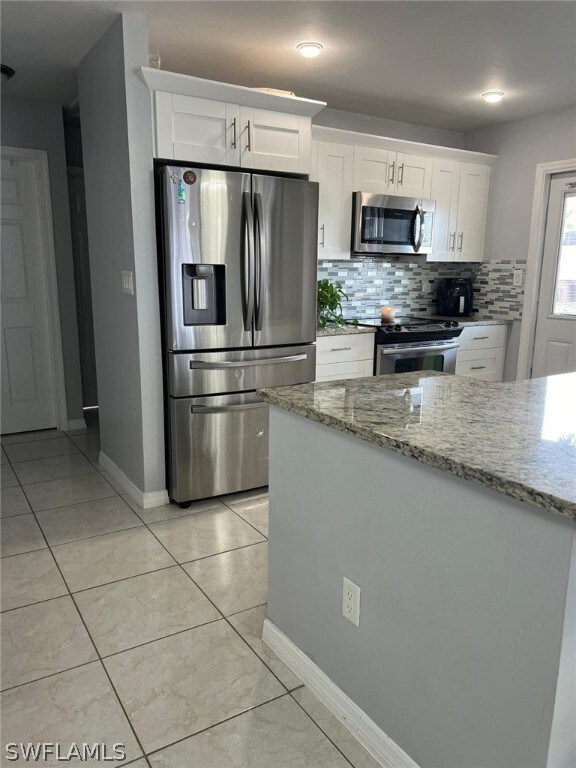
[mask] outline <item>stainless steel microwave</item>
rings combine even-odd
[[[436,203],[432,200],[411,198],[359,192],[353,192],[352,238],[351,249],[354,254],[426,254],[432,252],[432,241]]]

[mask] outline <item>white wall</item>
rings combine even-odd
[[[313,125],[324,126],[344,130],[356,131],[371,134],[406,140],[456,148],[464,148],[465,133],[458,131],[425,126],[340,110],[327,107],[320,111],[313,119]]]
[[[68,420],[83,419],[80,367],[70,220],[62,108],[58,105],[34,102],[10,101],[3,98],[1,118],[2,144],[7,146],[45,150],[48,155],[59,302]]]
[[[148,61],[147,22],[143,17],[121,15],[80,63],[78,73],[87,209],[102,452],[142,493],[165,490],[163,400],[153,178],[151,113],[149,91],[136,71]],[[135,296],[124,294],[121,290],[121,270],[134,272]]]
[[[515,121],[495,125],[466,133],[464,148],[498,155],[498,160],[492,172],[485,247],[485,258],[490,260],[513,259],[525,260],[527,256],[536,164],[576,157],[576,107]]]

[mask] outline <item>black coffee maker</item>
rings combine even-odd
[[[473,287],[472,280],[468,278],[444,278],[439,280],[437,288],[436,303],[436,311],[438,315],[451,317],[468,316],[474,311],[472,306],[473,302]]]

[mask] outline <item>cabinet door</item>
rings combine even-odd
[[[433,161],[430,197],[437,202],[434,220],[433,247],[433,252],[427,255],[427,261],[454,261],[456,248],[460,171],[461,164],[457,162],[438,159]]]
[[[239,108],[232,104],[176,94],[157,92],[155,100],[156,156],[162,158],[196,162],[235,165],[239,165]]]
[[[318,259],[350,259],[352,203],[353,162],[354,150],[352,146],[326,142],[318,142],[319,221]]]
[[[311,118],[302,116],[246,107],[240,107],[241,135],[241,150],[240,163],[243,168],[253,168],[261,170],[306,174],[310,172],[311,130]]]
[[[369,192],[380,194],[385,194],[389,191],[391,183],[392,163],[395,158],[396,153],[386,150],[362,147],[356,146],[354,150],[354,166],[353,185],[354,191]]]
[[[490,167],[476,164],[461,163],[458,212],[458,231],[456,242],[455,261],[471,261],[478,262],[483,260],[485,228],[486,224],[487,202],[490,174]]]
[[[395,194],[405,197],[426,198],[430,198],[430,194],[432,170],[432,160],[425,157],[403,153],[396,153],[395,186]]]

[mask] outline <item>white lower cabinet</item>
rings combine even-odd
[[[502,381],[503,375],[507,329],[505,324],[499,325],[474,325],[465,327],[458,339],[459,343],[456,366],[456,374],[475,378],[486,381]]]
[[[375,336],[371,333],[365,334],[348,334],[319,337],[316,344],[316,381],[324,381],[355,378],[373,375],[373,367]]]

